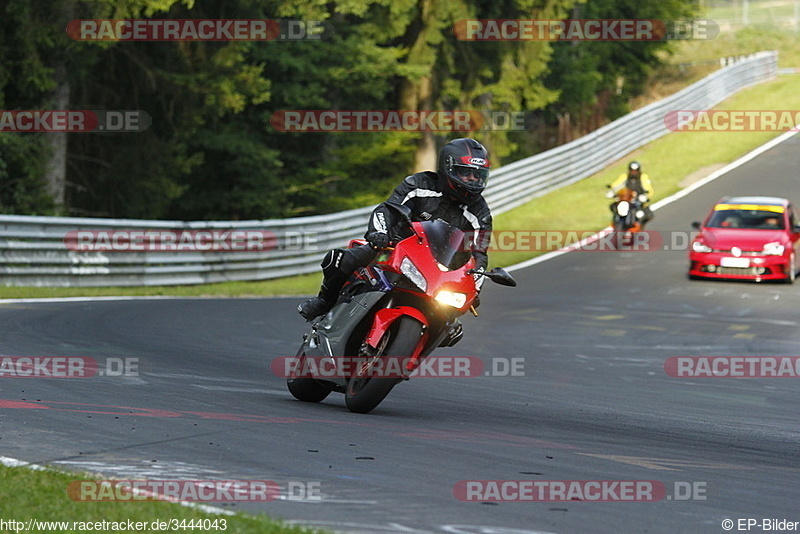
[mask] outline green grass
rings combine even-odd
[[[56,298],[90,296],[168,296],[191,297],[255,297],[296,295],[316,293],[321,281],[321,274],[309,274],[272,280],[252,282],[229,282],[199,285],[132,287],[99,287],[87,288],[73,287],[69,288],[57,287],[0,287],[0,298]],[[325,252],[320,251],[320,260]]]
[[[623,172],[627,162],[632,159],[639,159],[653,180],[657,200],[676,192],[684,177],[713,165],[728,163],[779,134],[766,132],[688,133],[668,135],[636,151],[600,173],[496,217],[495,229],[499,231],[558,230],[593,231],[605,227],[609,221],[608,200],[604,197],[605,185]],[[313,274],[259,282],[232,282],[191,286],[115,287],[79,288],[0,287],[0,298],[23,298],[104,296],[254,297],[315,294],[322,276]],[[779,50],[779,62],[782,67],[800,67],[800,36],[773,27],[751,26],[734,32],[724,31],[714,40],[678,42],[669,60],[672,65],[772,49]],[[774,110],[800,109],[800,77],[787,76],[743,91],[721,104],[718,109]],[[650,92],[660,98],[672,93],[712,71],[707,65],[679,75],[669,65],[654,77]],[[507,266],[538,255],[539,253],[494,251],[491,255],[492,265]],[[721,13],[713,7],[705,17],[713,19]],[[751,10],[752,21],[760,8],[755,2]],[[564,205],[573,208],[565,213]]]
[[[779,67],[800,67],[800,36],[788,30],[781,30],[775,27],[759,25],[755,25],[742,28],[735,31],[722,31],[715,39],[686,41],[678,42],[670,62],[676,64],[710,60],[716,60],[722,57],[737,56],[764,50],[779,50]]]
[[[582,231],[603,229],[610,221],[609,200],[604,197],[607,185],[624,172],[628,162],[635,159],[641,162],[644,170],[650,175],[655,191],[654,201],[670,196],[680,189],[679,184],[687,175],[714,165],[729,163],[753,149],[780,134],[772,132],[683,132],[669,134],[628,155],[610,167],[588,178],[532,201],[519,208],[497,216],[495,220],[495,229],[499,231],[554,230],[569,230]],[[716,109],[773,110],[785,110],[800,109],[800,76],[788,76],[747,89],[722,103]],[[502,266],[514,264],[537,255],[524,252],[508,252],[498,251],[491,254],[493,264]],[[569,214],[564,213],[564,207],[570,207]]]
[[[711,166],[730,162],[780,134],[772,132],[686,132],[670,134],[643,147],[598,174],[537,199],[495,218],[495,231],[563,230],[570,231],[594,231],[604,228],[609,222],[608,200],[604,195],[606,185],[623,172],[628,161],[638,159],[652,179],[656,193],[654,200],[667,197],[680,189],[679,184],[686,176]],[[319,273],[260,282],[233,282],[193,286],[74,288],[0,287],[0,298],[38,298],[42,297],[167,295],[194,297],[239,297],[313,294],[317,291],[321,278]],[[723,103],[717,109],[774,110],[800,109],[800,76],[787,76],[746,89]],[[541,252],[509,252],[497,250],[491,253],[492,265],[508,266],[541,254]]]
[[[680,189],[679,183],[688,175],[715,165],[728,163],[779,134],[759,132],[686,133],[668,135],[636,151],[600,173],[496,217],[495,229],[499,231],[561,230],[592,231],[605,227],[609,223],[608,199],[604,198],[605,186],[623,171],[629,159],[638,159],[653,179],[656,192],[655,200],[671,195]],[[74,502],[67,496],[66,487],[70,482],[91,477],[78,474],[0,467],[0,519],[63,521],[137,521],[150,522],[154,519],[227,519],[227,533],[251,533],[283,534],[307,532],[301,529],[285,527],[262,516],[219,516],[165,502]],[[0,298],[29,298],[85,296],[131,296],[164,295],[195,297],[238,297],[292,295],[316,293],[321,276],[314,274],[261,282],[234,282],[194,286],[71,288],[0,287]],[[678,63],[770,49],[781,50],[781,66],[800,66],[800,47],[794,34],[747,27],[734,36],[723,34],[713,41],[682,43],[671,61]],[[800,109],[800,76],[789,76],[750,88],[725,101],[719,109]],[[507,266],[532,257],[538,253],[496,251],[491,254],[493,265]]]
[[[768,25],[772,28],[793,29],[795,17],[794,0],[747,0],[748,6],[747,20],[749,25]],[[743,26],[744,8],[744,2],[739,1],[724,5],[712,6],[708,8],[702,18],[716,21],[724,29],[731,28],[738,28]]]
[[[67,490],[71,482],[96,478],[88,475],[50,470],[36,471],[23,467],[0,467],[0,519],[22,521],[30,520],[69,522],[69,528],[65,530],[18,530],[22,532],[87,532],[71,525],[74,521],[144,522],[151,526],[153,520],[204,520],[217,521],[218,529],[195,529],[194,532],[224,532],[228,534],[282,534],[323,533],[319,530],[311,530],[287,526],[263,516],[256,516],[239,513],[232,515],[220,515],[203,512],[197,509],[163,501],[99,502],[73,501],[68,495]],[[0,532],[15,532],[7,525],[0,528]],[[116,532],[135,532],[135,530],[123,529]],[[221,529],[222,521],[226,523],[226,529]],[[155,532],[149,528],[141,532]],[[193,532],[189,529],[173,531]],[[107,529],[101,532],[111,532]]]
[[[721,57],[741,55],[764,50],[779,50],[779,66],[784,67],[800,67],[800,33],[794,33],[794,0],[749,0],[749,25],[741,25],[742,2],[720,6],[709,7],[699,18],[714,20],[720,25],[720,33],[716,38],[709,40],[690,40],[677,42],[670,62],[678,64],[696,61],[715,60]]]

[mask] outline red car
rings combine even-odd
[[[797,268],[796,257],[800,243],[800,230],[791,203],[786,199],[774,197],[726,197],[717,202],[703,223],[695,222],[692,226],[701,230],[692,242],[689,254],[690,263],[689,278],[741,279],[758,281],[767,280],[783,280],[789,283],[794,282]]]

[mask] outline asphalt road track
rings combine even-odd
[[[225,508],[267,513],[296,522],[355,533],[385,532],[498,534],[567,533],[720,533],[723,519],[770,518],[800,521],[800,463],[796,379],[680,379],[667,376],[662,366],[670,356],[800,356],[797,304],[800,285],[687,281],[685,249],[647,252],[573,252],[516,273],[518,289],[487,285],[479,318],[465,318],[465,341],[442,354],[524,359],[524,376],[412,380],[397,387],[371,415],[350,414],[339,394],[316,406],[295,401],[268,367],[272,358],[294,354],[304,323],[293,310],[299,299],[150,300],[0,304],[0,356],[81,356],[138,359],[139,376],[74,379],[3,379],[0,383],[0,455],[123,477],[269,479],[284,487],[290,482],[319,482],[322,500],[227,504]],[[698,483],[706,499],[627,502],[466,503],[453,498],[453,485],[460,480],[653,480],[663,482],[671,495],[676,482]],[[723,194],[778,195],[800,200],[798,176],[800,137],[795,137],[659,212],[649,229],[684,233]],[[75,504],[75,520],[103,519],[81,517],[80,503]]]

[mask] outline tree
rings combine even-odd
[[[551,112],[569,115],[576,118],[579,134],[598,127],[606,120],[616,118],[629,112],[629,101],[643,92],[647,81],[654,68],[663,63],[663,53],[670,51],[671,41],[562,41],[555,43],[551,74],[546,79],[546,86],[561,89],[561,99],[548,108]],[[691,19],[697,12],[697,4],[692,0],[662,0],[658,2],[642,2],[635,0],[582,0],[574,6],[571,19],[638,19],[667,21]]]

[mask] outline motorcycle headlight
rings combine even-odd
[[[707,253],[712,251],[712,248],[708,246],[700,241],[694,241],[692,244],[692,249],[694,252],[701,253]]]
[[[440,291],[435,295],[435,300],[441,303],[451,306],[455,308],[462,308],[466,302],[466,294],[458,292],[444,291]]]
[[[617,206],[617,213],[622,217],[626,217],[629,212],[630,208],[630,204],[626,201],[620,201]]]
[[[772,242],[764,245],[762,252],[767,255],[782,255],[785,250],[784,246],[778,242]]]
[[[401,262],[400,269],[402,274],[404,275],[422,291],[426,291],[427,287],[427,281],[423,275],[409,258],[405,257]]]

